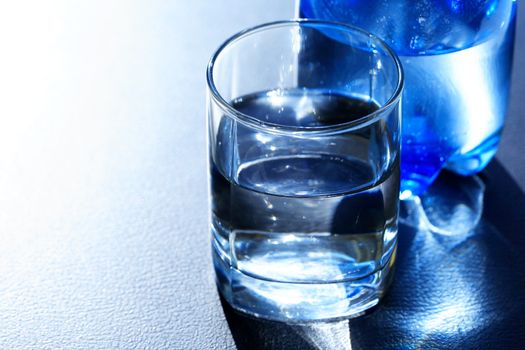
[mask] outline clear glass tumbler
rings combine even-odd
[[[403,80],[401,65],[394,52],[377,37],[355,27],[321,21],[308,20],[269,23],[242,32],[227,40],[213,56],[207,68],[212,250],[219,291],[234,308],[252,315],[275,320],[298,321],[328,319],[358,315],[378,302],[388,286],[395,260],[399,195],[400,108]],[[331,74],[335,66],[339,75]]]

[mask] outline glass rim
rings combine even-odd
[[[267,131],[271,130],[276,132],[306,134],[339,132],[342,130],[347,131],[364,127],[373,123],[377,120],[381,118],[383,114],[394,106],[400,100],[404,85],[404,72],[399,58],[393,49],[388,46],[382,39],[371,33],[359,27],[344,23],[339,22],[313,19],[292,19],[269,22],[250,27],[239,32],[226,39],[214,52],[208,64],[206,71],[206,77],[208,89],[211,93],[213,100],[234,119],[246,125]],[[396,67],[397,75],[397,81],[396,86],[389,99],[376,110],[366,115],[350,121],[331,125],[319,126],[292,126],[269,122],[266,122],[238,110],[220,94],[217,88],[213,77],[215,62],[224,50],[236,42],[244,38],[262,31],[289,26],[299,26],[302,24],[309,24],[330,27],[349,32],[356,32],[364,35],[378,43],[393,61]]]

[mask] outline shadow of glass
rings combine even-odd
[[[395,279],[389,293],[373,313],[350,321],[352,349],[523,349],[525,345],[525,253],[525,194],[500,163],[496,159],[482,174],[486,186],[483,215],[473,230],[456,235],[444,235],[433,233],[429,230],[402,225],[400,229],[397,268]]]
[[[312,350],[322,349],[337,350],[352,350],[348,323],[348,320],[329,322],[313,322],[305,324],[289,324],[281,322],[269,321],[253,318],[237,312],[221,297],[221,303],[236,345],[239,350],[278,349],[289,349]]]
[[[396,276],[388,294],[378,306],[362,317],[335,322],[322,322],[297,325],[255,319],[235,312],[226,302],[222,301],[224,312],[238,349],[450,349],[521,349],[525,347],[525,193],[496,159],[481,175],[486,186],[472,187],[472,182],[465,182],[467,188],[475,190],[476,196],[470,197],[456,188],[462,179],[444,172],[433,193],[434,198],[427,197],[425,211],[431,210],[433,205],[442,205],[457,193],[457,199],[476,198],[479,189],[485,189],[483,214],[473,229],[465,230],[466,224],[460,220],[472,220],[472,215],[446,216],[446,234],[439,234],[424,225],[400,224]],[[452,234],[454,223],[458,228],[457,234]],[[430,213],[440,220],[445,217]]]
[[[298,331],[301,326],[272,321],[268,321],[251,317],[237,312],[221,297],[221,303],[230,329],[238,350],[281,349],[302,349],[309,350],[320,349],[312,343],[304,339]],[[348,330],[348,324],[345,329]]]

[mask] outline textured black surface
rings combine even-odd
[[[487,189],[483,222],[471,235],[449,239],[404,228],[401,232],[397,278],[383,303],[367,315],[357,320],[296,326],[249,319],[223,307],[214,286],[207,227],[204,69],[213,50],[228,36],[242,28],[265,21],[291,17],[293,1],[251,1],[229,0],[217,2],[177,1],[110,2],[104,1],[5,2],[0,8],[0,349],[147,349],[520,349],[525,347],[524,255],[525,251],[525,113],[522,104],[525,93],[525,9],[520,7],[511,107],[498,158],[486,172]]]

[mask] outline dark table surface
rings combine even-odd
[[[525,349],[525,129],[525,9],[521,6],[518,23],[511,104],[504,136],[496,159],[481,176],[486,183],[484,215],[478,227],[467,235],[447,237],[403,226],[400,233],[397,279],[383,302],[366,316],[353,320],[299,326],[260,321],[236,314],[221,302],[214,286],[207,221],[207,187],[205,133],[205,66],[213,50],[228,36],[241,29],[265,21],[293,17],[293,1],[77,1],[5,2],[0,8],[0,349],[115,349],[453,349]]]

